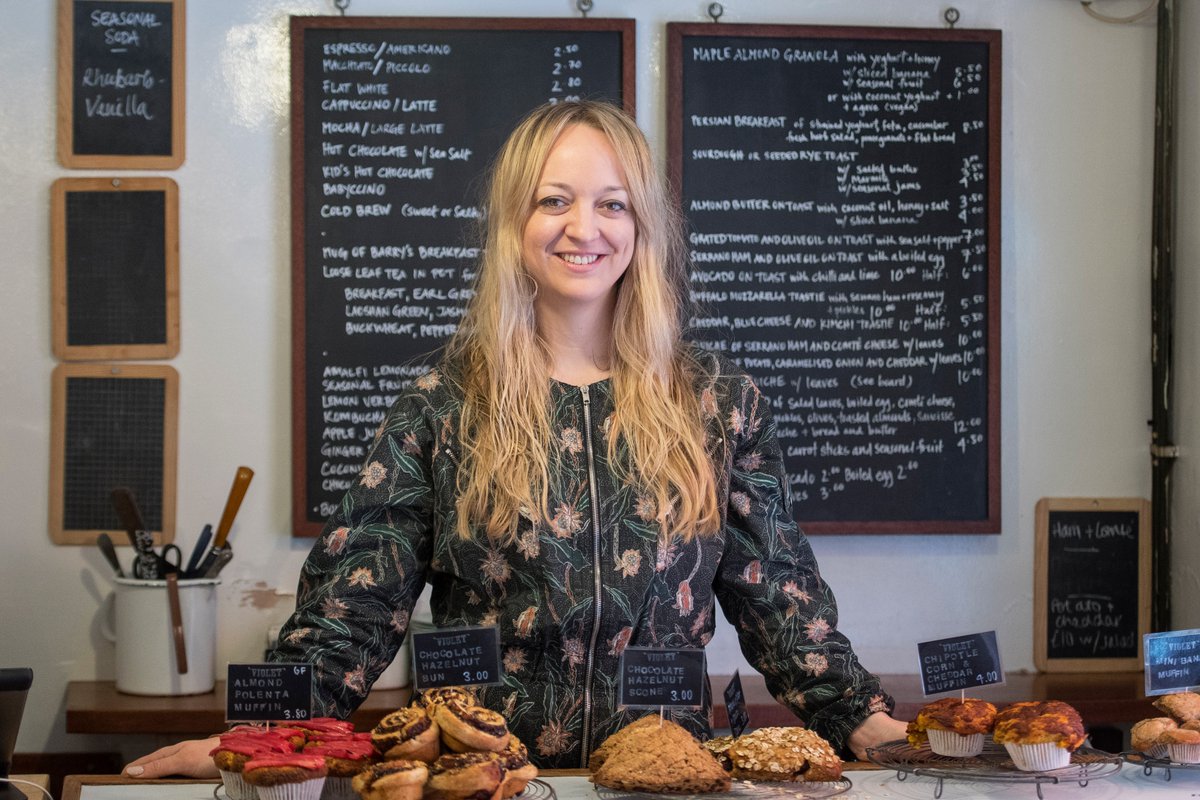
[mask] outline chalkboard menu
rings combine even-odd
[[[227,665],[225,718],[227,722],[257,722],[272,721],[281,722],[305,720],[311,718],[313,683],[312,665],[305,663],[268,663],[234,664]]]
[[[750,373],[771,402],[790,478],[795,517],[809,533],[999,532],[1000,31],[685,24],[669,24],[669,163],[690,227],[693,294],[700,307],[693,331],[703,346],[726,352]]]
[[[53,350],[63,360],[161,359],[174,357],[179,349],[178,187],[172,180],[159,178],[115,179],[59,179],[52,187],[52,246]]]
[[[178,375],[172,367],[161,365],[59,364],[53,374],[49,522],[51,539],[58,544],[93,544],[101,533],[125,530],[113,506],[110,494],[115,487],[126,487],[134,494],[148,531],[161,533],[161,544],[174,539],[178,413]]]
[[[1145,662],[1145,693],[1150,696],[1193,690],[1200,686],[1200,629],[1189,629],[1143,635],[1143,643]]]
[[[59,0],[58,25],[58,147],[61,164],[71,168],[117,168],[174,169],[184,160],[184,56],[185,0]]]
[[[1150,564],[1149,503],[1143,499],[1044,498],[1037,505],[1034,608],[1034,663],[1042,671],[1135,671],[1143,668],[1142,636],[1149,629],[1150,601]]]
[[[293,17],[292,21],[293,437],[293,526],[295,535],[314,536],[359,471],[368,446],[389,405],[454,331],[471,286],[479,248],[476,232],[482,212],[479,195],[487,165],[518,120],[539,104],[573,98],[609,99],[633,111],[634,29],[633,20],[577,19],[400,18]]]

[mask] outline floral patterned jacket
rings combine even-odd
[[[618,708],[618,658],[627,645],[678,648],[703,647],[712,636],[717,602],[737,631],[745,657],[762,673],[772,694],[839,749],[865,716],[893,705],[838,631],[835,599],[820,576],[808,542],[792,519],[782,459],[767,401],[744,373],[724,357],[700,353],[708,374],[699,388],[726,521],[717,535],[661,546],[653,507],[631,487],[616,482],[607,462],[606,421],[614,408],[608,380],[581,387],[555,383],[549,523],[524,520],[512,546],[494,544],[484,536],[465,541],[455,534],[455,485],[459,467],[458,418],[462,397],[444,371],[427,372],[390,409],[355,486],[345,496],[302,568],[296,613],[285,627],[272,659],[314,663],[317,713],[346,717],[362,702],[375,678],[390,663],[408,628],[410,612],[426,581],[432,582],[432,612],[438,627],[497,624],[501,639],[503,684],[483,689],[482,701],[505,714],[513,732],[528,745],[532,759],[544,768],[580,767],[606,737],[645,711]],[[701,709],[673,711],[673,717],[703,739],[710,733],[710,691]]]

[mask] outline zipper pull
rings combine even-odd
[[[585,385],[581,387],[580,386],[581,390],[583,403],[585,407],[590,406],[590,402],[589,391],[588,386]]]

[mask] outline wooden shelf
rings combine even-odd
[[[214,691],[203,695],[164,697],[142,697],[116,692],[114,681],[73,681],[68,684],[66,700],[66,730],[70,733],[164,734],[210,735],[224,730],[225,684],[219,680]],[[1053,699],[1068,702],[1079,711],[1087,727],[1121,725],[1158,715],[1145,695],[1142,673],[1010,673],[1006,684],[973,690],[969,694],[1002,705],[1017,701]],[[741,677],[752,727],[796,725],[798,719],[768,693],[759,675]],[[370,730],[386,714],[409,703],[409,688],[372,692],[351,718],[358,730]],[[922,696],[917,675],[883,675],[883,685],[897,700],[896,717],[910,720],[927,700]],[[718,702],[714,710],[714,725],[719,729],[728,725],[723,703]],[[713,693],[719,699],[729,676],[712,676]]]

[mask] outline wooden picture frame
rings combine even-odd
[[[185,159],[186,58],[185,54],[186,0],[58,0],[57,140],[59,161],[64,167],[86,169],[177,169]],[[163,21],[152,16],[170,10],[169,31]]]
[[[52,185],[51,218],[53,353],[60,359],[106,361],[174,358],[180,348],[179,227],[179,195],[177,183],[168,178],[62,178]],[[154,259],[151,264],[134,260]]]
[[[56,545],[93,545],[101,532],[111,534],[116,545],[129,543],[111,505],[111,490],[121,485],[131,489],[157,545],[172,542],[175,530],[178,430],[178,373],[169,365],[62,363],[53,372],[49,508],[49,536]]]
[[[1150,502],[1142,498],[1042,498],[1036,505],[1034,584],[1034,662],[1041,672],[1097,672],[1140,671],[1143,667],[1143,634],[1149,631],[1151,604],[1151,563]]]

